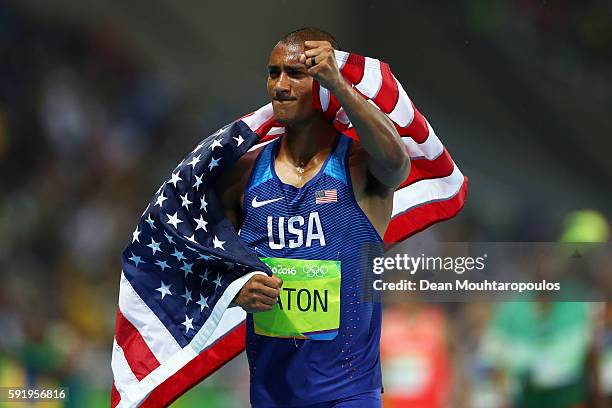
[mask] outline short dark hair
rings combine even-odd
[[[277,44],[293,44],[302,43],[305,41],[329,41],[334,49],[338,49],[338,44],[334,36],[330,33],[324,30],[314,27],[305,27],[293,31],[287,34],[280,39]]]

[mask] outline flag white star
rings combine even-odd
[[[162,287],[155,289],[161,293],[161,298],[164,299],[165,295],[172,295],[170,288],[172,285],[173,284],[166,285],[162,280],[161,282],[161,286]]]
[[[208,167],[210,171],[215,167],[217,167],[220,165],[218,164],[221,160],[221,158],[217,159],[216,159],[213,157],[212,157]]]
[[[142,261],[140,256],[136,256],[132,251],[132,257],[128,258],[130,260],[134,263],[137,268],[139,264],[140,263],[147,263],[144,261]]]
[[[171,183],[176,189],[176,183],[183,180],[181,179],[180,175],[179,177],[180,171],[175,172],[177,173],[172,173],[172,177],[171,178],[167,183]]]
[[[193,318],[190,319],[186,314],[185,316],[186,320],[182,323],[185,327],[186,328],[186,332],[187,334],[190,329],[193,329],[193,323],[192,325]]]
[[[196,303],[200,305],[201,309],[201,313],[202,312],[204,308],[209,308],[208,302],[207,304],[208,297],[203,297],[201,293],[200,295],[200,300],[196,302]]]
[[[210,256],[209,256],[205,254],[200,253],[198,259],[199,259],[208,260],[206,261],[210,260]]]
[[[154,224],[154,220],[152,219],[150,213],[145,221],[149,224],[152,229],[157,229]]]
[[[224,245],[226,241],[220,241],[215,234],[213,241],[214,248],[220,248],[223,250],[225,250],[223,246]]]
[[[221,274],[219,274],[215,280],[213,282],[215,283],[216,287],[215,289],[222,285],[221,281],[222,277],[221,279]]]
[[[180,269],[184,271],[185,277],[186,278],[188,274],[193,274],[192,270],[193,264],[194,263],[189,264],[184,261],[183,262],[183,266],[180,267]]]
[[[200,209],[205,211],[206,213],[207,211],[207,207],[208,203],[206,202],[205,195],[203,195],[201,199]]]
[[[192,291],[186,289],[185,287],[185,293],[180,296],[185,299],[185,303],[186,305],[191,301],[193,301],[191,295]]]
[[[147,247],[149,247],[152,249],[153,253],[154,256],[157,251],[163,252],[160,248],[160,246],[161,242],[156,242],[152,237],[151,240],[151,244],[148,244]]]
[[[213,150],[217,147],[222,147],[222,145],[218,139],[214,139],[214,140],[210,147],[211,151],[215,151]]]
[[[203,183],[202,182],[203,175],[200,176],[196,175],[195,174],[196,181],[194,185],[191,187],[195,187],[197,192],[198,188],[199,190],[199,186]]]
[[[140,242],[139,241],[139,236],[141,232],[138,228],[138,225],[136,229],[133,233],[133,238],[132,243],[136,241]]]
[[[163,191],[157,198],[155,206],[160,206],[160,209],[163,205],[163,202],[168,198],[164,196]]]
[[[186,239],[194,243],[198,243],[197,242],[195,238],[195,234],[192,234],[190,237],[184,236]]]
[[[182,204],[180,204],[188,210],[189,209],[189,205],[193,203],[187,198],[188,194],[189,193],[186,193],[182,196],[180,196],[182,200]]]
[[[197,155],[199,156],[194,156],[189,164],[191,164],[193,170],[195,167],[195,166],[200,160],[201,155]]]
[[[166,215],[168,218],[167,223],[168,223],[174,226],[175,229],[177,229],[178,224],[184,222],[178,218],[177,212],[176,212],[172,215],[170,215],[166,214]]]
[[[167,261],[163,261],[159,260],[154,263],[162,269],[162,271],[165,271],[166,268],[169,268],[169,264],[168,266]]]
[[[164,232],[165,238],[167,239],[170,244],[174,244],[173,237],[169,235],[165,230]]]
[[[181,261],[183,259],[187,259],[183,256],[183,252],[177,250],[179,249],[175,248],[173,255],[172,253],[171,255],[177,258],[177,261]]]
[[[192,154],[195,154],[198,150],[202,148],[203,145],[204,147],[204,142],[200,142],[192,152]]]
[[[238,137],[234,137],[233,139],[237,141],[237,147],[239,147],[244,141],[244,140],[240,134],[239,133]]]
[[[197,224],[195,231],[199,230],[197,229],[202,229],[205,231],[207,231],[206,224],[207,226],[207,222],[203,219],[202,215],[200,215],[199,219],[194,218],[194,220]]]

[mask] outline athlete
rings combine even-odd
[[[280,262],[287,267],[270,276],[254,275],[243,287],[233,302],[248,312],[246,348],[251,377],[251,403],[253,407],[380,407],[382,383],[380,365],[381,303],[362,301],[360,290],[360,252],[363,243],[380,243],[390,220],[394,190],[409,174],[410,160],[398,133],[390,119],[365,100],[342,78],[334,54],[337,43],[331,34],[316,28],[304,28],[286,35],[275,45],[269,57],[267,87],[276,120],[285,126],[285,136],[244,155],[220,182],[218,189],[225,212],[245,243],[261,258]],[[312,80],[317,81],[336,96],[360,137],[358,143],[339,133],[321,111],[313,107]],[[297,269],[310,278],[301,282],[288,280]]]

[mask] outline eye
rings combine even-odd
[[[275,78],[279,76],[279,72],[281,72],[277,69],[269,69],[268,71],[270,79],[271,78]]]
[[[291,70],[287,73],[292,77],[296,78],[300,78],[304,76],[304,73],[302,71],[296,70]]]

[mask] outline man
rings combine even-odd
[[[248,312],[246,345],[251,375],[251,401],[254,407],[302,406],[380,407],[382,385],[379,356],[381,304],[364,302],[360,293],[360,253],[363,243],[380,243],[391,218],[394,191],[409,173],[410,161],[400,137],[390,119],[365,100],[343,79],[334,56],[335,40],[329,33],[311,27],[289,33],[277,43],[270,54],[267,85],[276,121],[285,125],[285,136],[244,155],[219,184],[218,190],[225,213],[244,241],[258,256],[270,259],[288,259],[289,264],[300,265],[303,260],[317,260],[312,279],[322,278],[328,271],[326,261],[338,261],[339,322],[332,329],[309,317],[313,304],[327,310],[327,290],[323,299],[316,290],[308,292],[308,288],[288,287],[279,276],[254,275],[241,289],[233,302]],[[359,136],[360,142],[353,141],[336,130],[331,121],[313,106],[312,84],[314,79],[336,96]],[[311,325],[302,335],[288,336],[275,322],[288,318],[291,302],[298,317]],[[271,316],[271,326],[263,330],[264,315]],[[334,303],[333,290],[330,286],[330,303]]]

